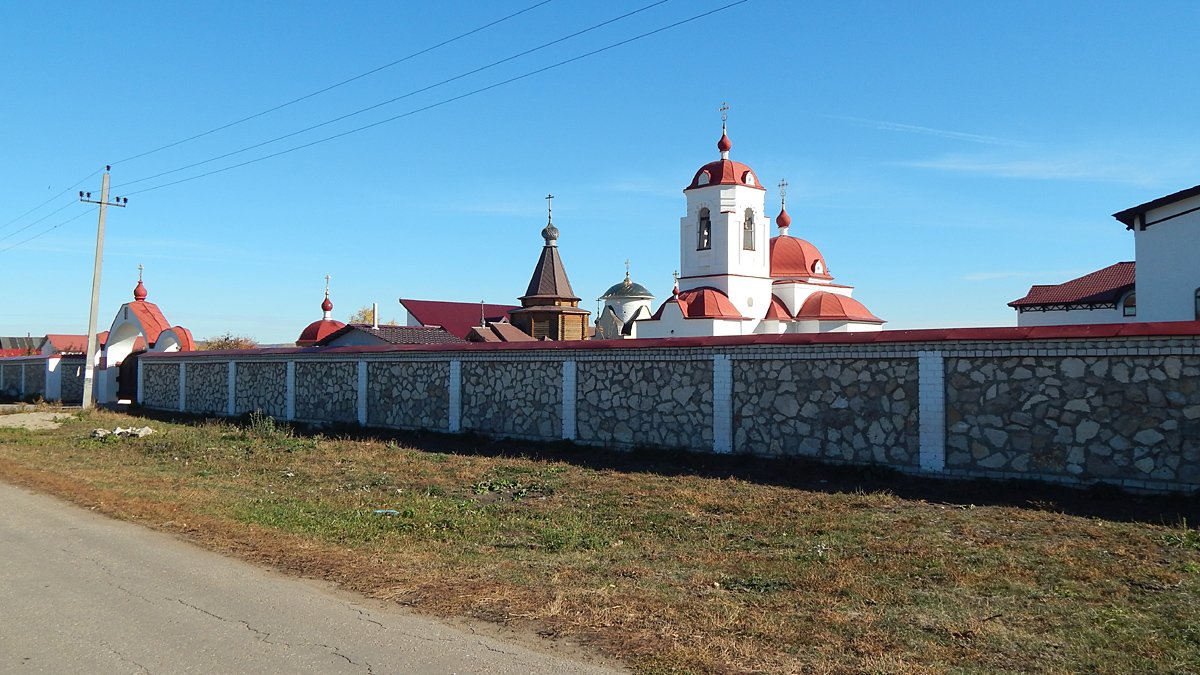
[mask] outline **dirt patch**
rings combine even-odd
[[[49,430],[59,428],[64,420],[68,419],[72,416],[68,413],[54,412],[23,412],[6,415],[0,415],[0,427],[7,428],[21,428],[31,430]]]

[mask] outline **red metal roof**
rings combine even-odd
[[[700,287],[680,292],[662,304],[651,319],[659,321],[666,306],[671,303],[677,303],[685,319],[745,319],[723,292],[711,287]]]
[[[806,279],[813,278],[832,280],[828,267],[828,263],[817,248],[808,241],[787,235],[780,235],[770,239],[770,275],[774,278]],[[822,261],[823,269],[821,273],[814,272],[814,266],[817,261]]]
[[[45,339],[53,348],[57,352],[61,354],[85,354],[87,347],[87,335],[75,334],[46,334]],[[103,348],[107,341],[109,331],[103,331],[97,334],[99,347]],[[139,337],[135,345],[134,350],[145,350],[145,340]]]
[[[796,315],[796,319],[817,320],[854,321],[877,323],[885,322],[874,315],[860,302],[850,297],[819,291],[809,296],[805,301]]]
[[[720,159],[704,165],[697,172],[689,185],[685,190],[697,189],[714,185],[741,185],[764,190],[750,166],[727,159]],[[699,182],[704,174],[708,174],[708,181],[704,183]]]
[[[480,325],[482,318],[489,321],[498,321],[506,317],[509,311],[519,309],[518,305],[508,305],[418,300],[401,298],[400,302],[414,320],[424,326],[441,326],[456,337],[465,339],[471,328]]]
[[[773,295],[764,319],[765,320],[787,321],[792,319],[792,318],[785,305],[778,297]]]
[[[1121,262],[1072,280],[1056,285],[1033,285],[1026,296],[1008,303],[1010,307],[1018,308],[1022,307],[1052,305],[1114,305],[1126,293],[1134,289],[1135,277],[1135,262]]]
[[[312,322],[304,328],[296,341],[297,346],[305,347],[313,345],[345,327],[345,323],[335,320],[327,320],[323,319]]]

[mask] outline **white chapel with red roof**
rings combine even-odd
[[[835,283],[828,262],[814,244],[789,234],[791,219],[785,209],[786,182],[781,182],[781,209],[777,217],[778,237],[770,237],[770,219],[765,210],[766,191],[753,168],[729,158],[732,146],[723,121],[721,137],[717,145],[721,158],[701,166],[684,190],[688,208],[680,223],[680,271],[673,294],[651,317],[635,320],[631,337],[644,338],[747,335],[758,334],[880,331],[884,322],[851,296],[853,287]]]

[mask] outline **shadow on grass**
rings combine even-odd
[[[1006,506],[1124,522],[1139,522],[1174,526],[1200,523],[1200,496],[1130,494],[1110,485],[1075,487],[1034,481],[938,478],[908,475],[886,467],[828,464],[805,458],[772,458],[741,454],[721,455],[655,448],[617,450],[562,441],[552,442],[495,438],[472,433],[455,434],[427,431],[412,431],[361,427],[355,424],[331,424],[313,425],[291,422],[285,424],[298,436],[322,435],[331,438],[359,441],[392,442],[421,452],[556,461],[596,470],[721,479],[731,478],[760,484],[826,493],[885,492],[901,498],[959,506]],[[216,420],[244,428],[250,425],[250,417],[228,418],[165,412],[121,406],[121,411],[145,418],[190,425]]]

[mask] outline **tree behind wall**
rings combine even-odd
[[[257,341],[252,338],[244,336],[236,336],[229,332],[200,341],[197,345],[197,350],[220,350],[253,349],[258,346]]]
[[[348,323],[355,324],[373,324],[372,306],[366,306],[359,309],[349,316]],[[386,322],[379,322],[383,325],[398,325],[394,318]]]

